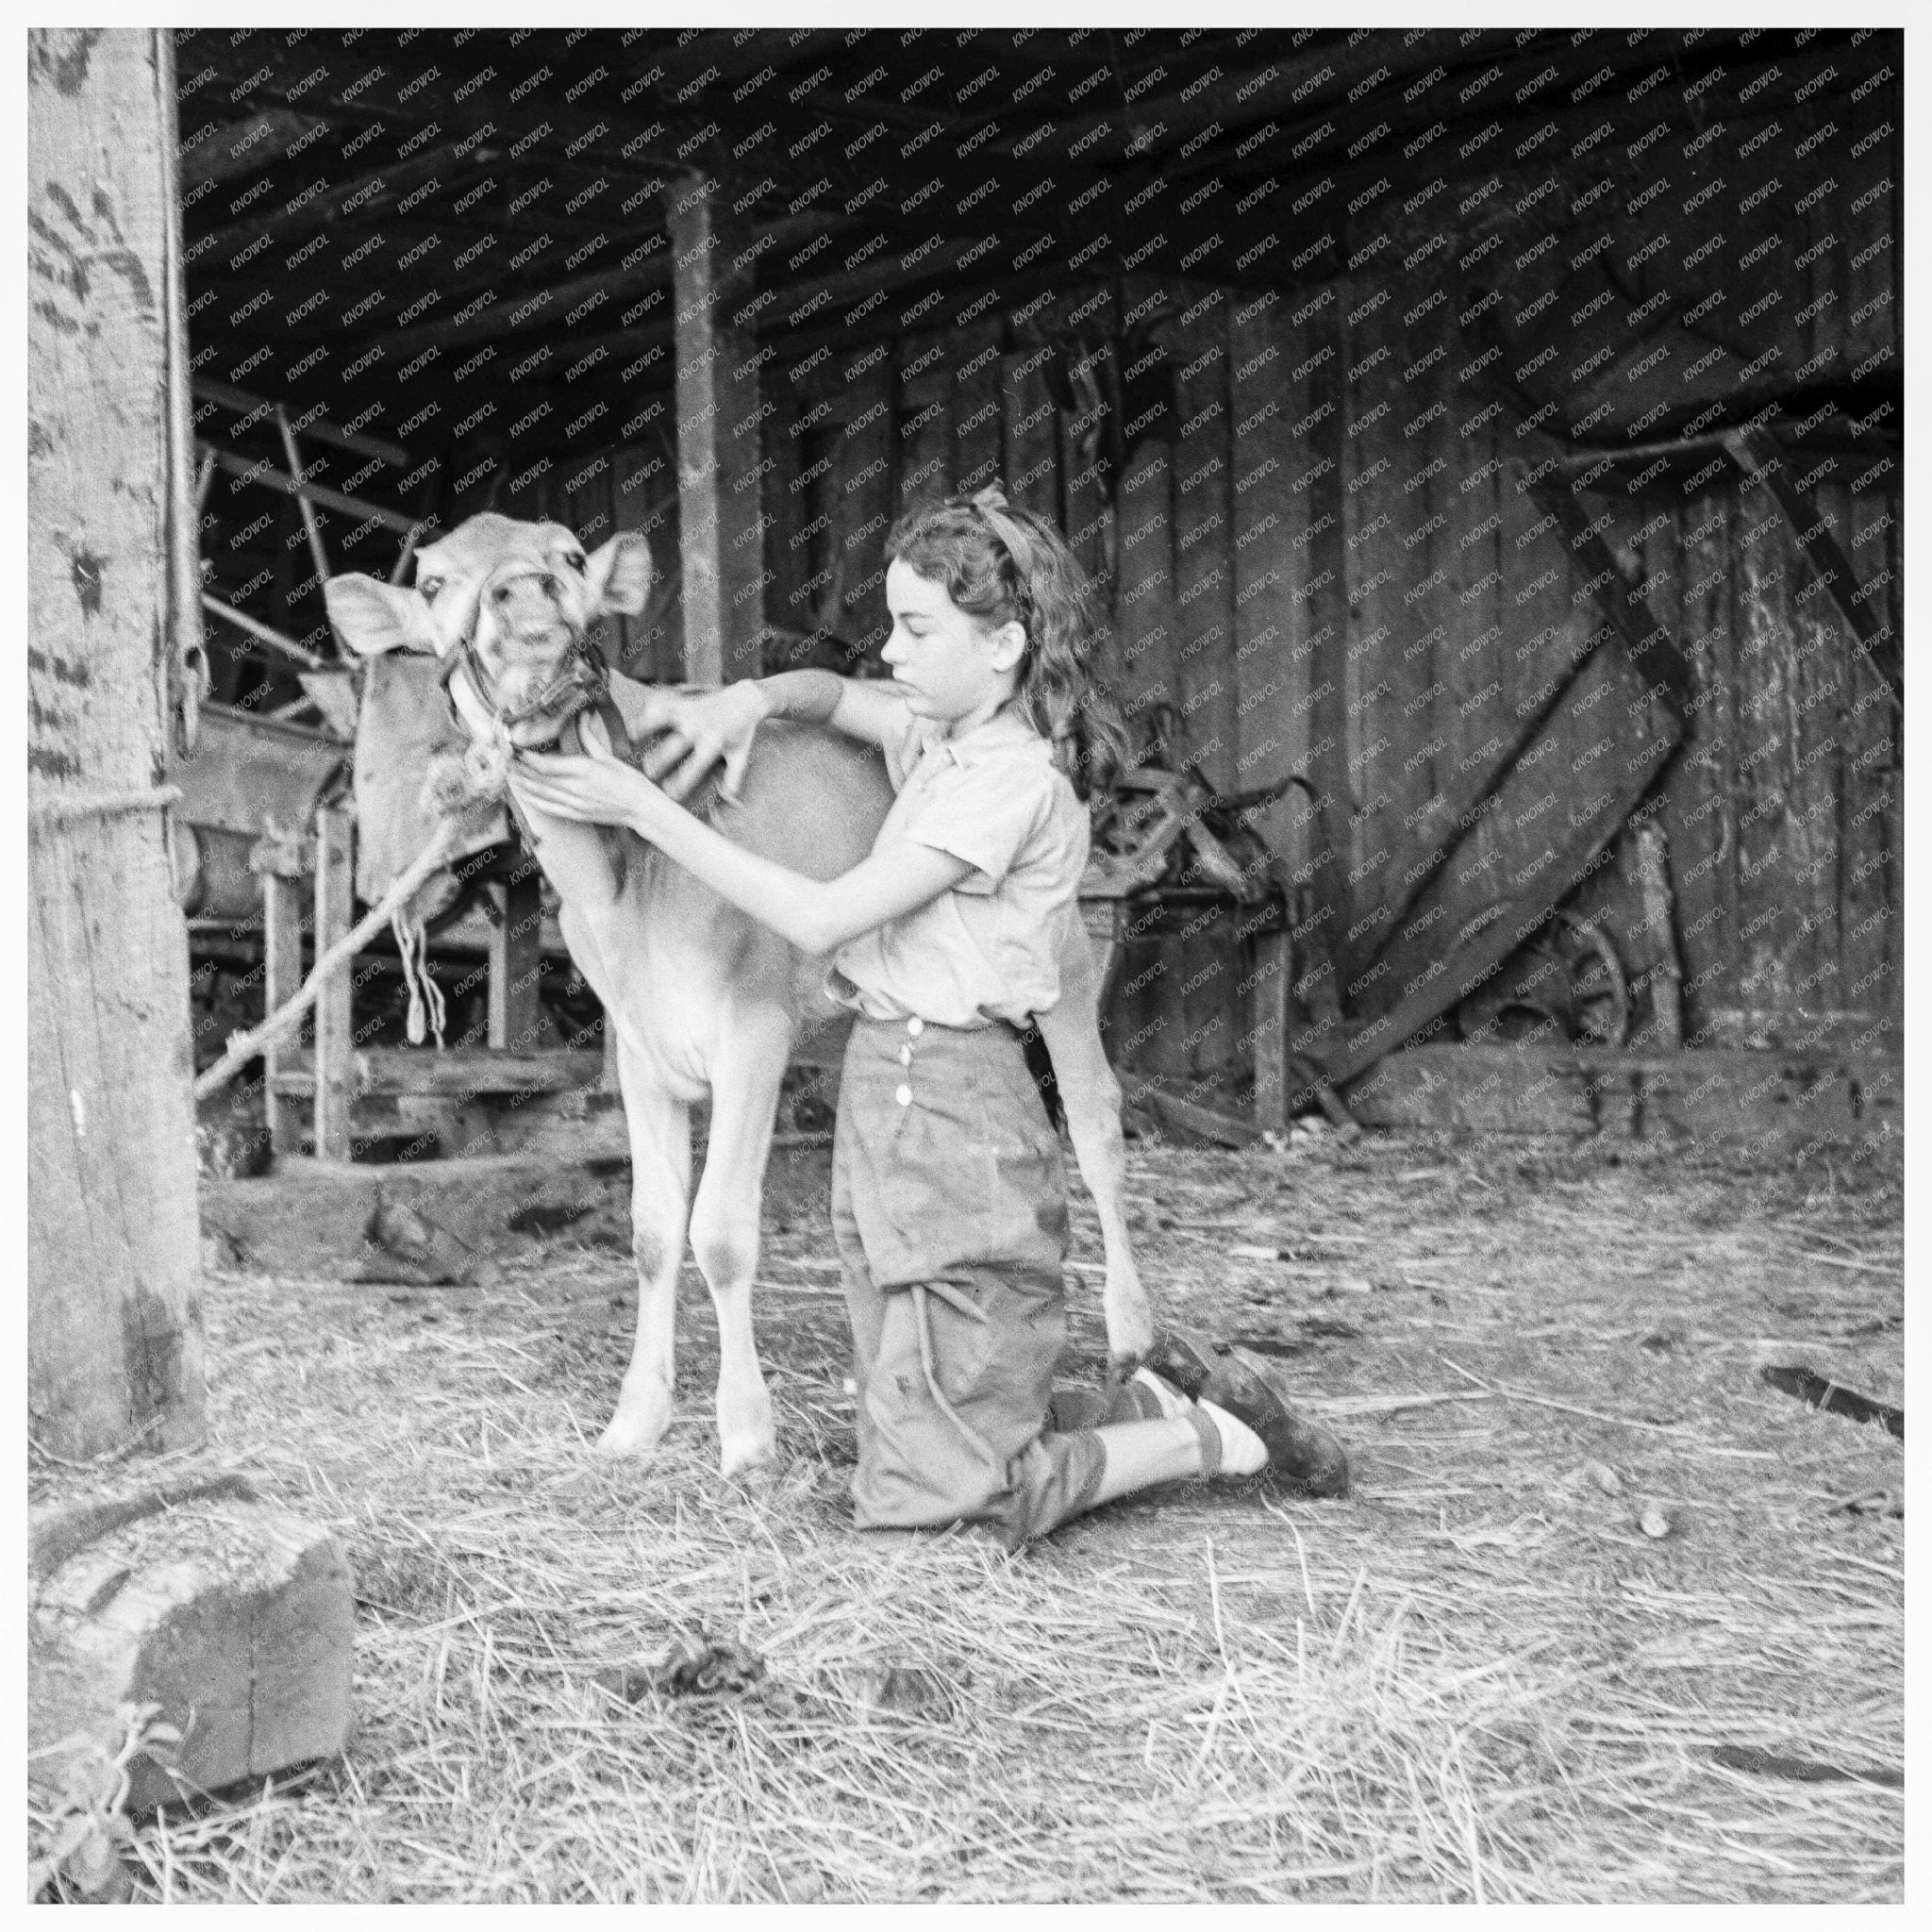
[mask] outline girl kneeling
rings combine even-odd
[[[1020,1033],[1059,998],[1058,964],[1088,856],[1088,818],[1068,774],[1087,761],[1105,770],[1121,741],[1110,708],[1092,683],[1096,641],[1085,575],[1056,530],[991,491],[904,517],[887,539],[891,685],[810,669],[731,684],[681,706],[684,791],[719,756],[732,790],[761,718],[817,720],[881,748],[896,798],[867,859],[839,878],[819,882],[741,849],[687,813],[641,773],[601,752],[581,759],[521,753],[511,781],[525,802],[562,816],[625,824],[808,954],[832,954],[826,991],[857,1013],[842,1069],[834,1158],[833,1222],[845,1281],[858,1390],[856,1520],[865,1528],[993,1522],[1017,1544],[1104,1502],[1155,1483],[1199,1474],[1275,1474],[1307,1493],[1344,1491],[1347,1461],[1332,1438],[1300,1421],[1259,1358],[1168,1335],[1138,1375],[1106,1398],[1051,1387],[1066,1327],[1061,1276],[1069,1232],[1061,1150],[1024,1059]]]

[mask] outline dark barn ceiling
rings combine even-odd
[[[1441,30],[639,31],[183,32],[177,39],[186,248],[196,373],[413,444],[558,452],[621,441],[661,414],[674,363],[667,184],[711,182],[740,271],[730,319],[784,358],[832,341],[960,326],[976,316],[1153,280],[1279,289],[1348,272],[1397,274],[1419,225],[1448,220],[1457,183],[1552,179],[1563,190],[1529,216],[1543,227],[1604,221],[1589,184],[1648,172],[1628,128],[1689,131],[1793,111],[1829,67],[1834,93],[1897,56],[1896,36],[1841,32]]]

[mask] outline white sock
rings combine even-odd
[[[1239,1475],[1257,1474],[1268,1466],[1268,1453],[1263,1440],[1243,1423],[1224,1409],[1204,1399],[1196,1403],[1195,1407],[1212,1422],[1222,1440],[1221,1474]]]
[[[1149,1370],[1142,1368],[1136,1370],[1132,1379],[1152,1391],[1159,1405],[1162,1417],[1169,1419],[1187,1415],[1193,1406],[1185,1395]]]

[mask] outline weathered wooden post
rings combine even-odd
[[[308,859],[298,851],[262,853],[256,868],[262,877],[264,918],[264,1015],[275,1013],[298,993],[303,981],[304,890],[312,863],[312,842]],[[283,1089],[284,1076],[291,1073],[295,1042],[286,1038],[271,1043],[264,1052],[264,1079],[271,1146],[276,1159],[300,1156],[306,1115],[313,1117],[312,1098],[306,1109],[300,1098]]]
[[[165,31],[58,29],[28,36],[29,392],[29,1411],[33,1443],[70,1464],[137,1445],[175,1450],[203,1436],[204,1381],[186,924],[174,893],[165,832],[182,656],[199,641],[179,267],[173,45]],[[325,1530],[259,1503],[237,1475],[200,1476],[176,1465],[161,1486],[77,1489],[70,1472],[30,1515],[29,1777],[44,1795],[92,1781],[129,1740],[130,1710],[154,1709],[180,1737],[172,1770],[141,1749],[129,1755],[125,1804],[132,1809],[339,1751],[350,1716],[354,1584],[341,1549]],[[113,1900],[128,1894],[110,1840],[34,1845],[35,1885],[51,1875],[69,1898]]]
[[[328,974],[317,1000],[315,1013],[314,1088],[314,1141],[317,1158],[344,1161],[351,1158],[355,1092],[353,1021],[353,959],[345,959]],[[346,805],[318,808],[314,895],[317,957],[348,934],[354,923],[353,856],[354,814]]]
[[[713,684],[758,673],[764,612],[760,500],[758,352],[755,341],[730,322],[751,289],[750,251],[735,246],[729,211],[718,205],[716,184],[688,176],[666,187],[666,216],[673,250],[685,678]]]
[[[1263,927],[1253,936],[1251,953],[1249,1024],[1253,1041],[1254,1089],[1253,1111],[1256,1124],[1267,1131],[1285,1132],[1290,1125],[1290,1104],[1293,1084],[1288,1045],[1293,1029],[1293,1009],[1291,995],[1293,963],[1288,898],[1292,890],[1271,880],[1272,897],[1256,921]]]
[[[157,158],[173,147],[173,78],[162,36],[145,31],[52,31],[29,36],[28,194],[29,943],[29,1407],[34,1441],[57,1456],[79,1460],[138,1441],[175,1448],[201,1436],[204,1395],[186,925],[173,892],[165,833],[171,702],[193,585],[178,583],[183,484],[171,411],[171,362],[181,354],[169,181]]]
[[[502,924],[492,926],[489,944],[488,1043],[491,1049],[528,1053],[537,1048],[541,1019],[541,994],[543,961],[541,947],[541,875],[533,860],[525,859],[511,878],[489,888]]]

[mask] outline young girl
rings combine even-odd
[[[760,719],[815,720],[882,748],[896,798],[868,858],[838,879],[819,882],[738,847],[689,814],[642,773],[610,757],[519,756],[511,784],[527,802],[562,816],[626,825],[808,954],[833,954],[827,991],[857,1013],[843,1064],[835,1140],[833,1217],[853,1333],[858,1392],[856,1521],[865,1528],[993,1522],[1014,1545],[1107,1500],[1187,1475],[1274,1474],[1308,1493],[1341,1494],[1348,1472],[1339,1444],[1294,1415],[1261,1360],[1170,1334],[1134,1378],[1107,1398],[1051,1388],[1065,1331],[1061,1274],[1068,1233],[1061,1150],[1025,1064],[1019,1033],[1059,997],[1058,961],[1088,855],[1088,823],[1068,771],[1107,762],[1120,733],[1091,679],[1095,640],[1085,575],[1051,525],[1005,502],[997,488],[905,516],[887,538],[891,685],[803,669],[686,699],[669,758],[659,747],[650,764],[682,796],[719,757],[733,791]]]

